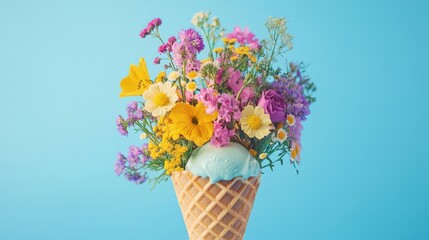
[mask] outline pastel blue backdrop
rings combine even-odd
[[[128,74],[129,63],[137,63],[140,57],[155,58],[158,44],[154,39],[143,40],[138,37],[139,32],[153,17],[161,17],[164,21],[161,31],[166,37],[175,34],[180,30],[191,26],[190,20],[195,11],[211,10],[229,31],[235,26],[247,26],[261,38],[265,37],[264,22],[268,16],[285,16],[289,21],[290,32],[295,36],[295,49],[288,56],[288,60],[303,60],[310,64],[309,73],[318,86],[317,101],[311,108],[312,113],[304,126],[301,174],[297,176],[291,166],[286,165],[264,175],[244,239],[429,239],[429,158],[426,151],[429,147],[428,64],[429,24],[426,1],[380,1],[366,0],[352,1],[318,0],[290,1],[205,1],[201,0],[167,1],[39,1],[1,0],[0,5],[0,141],[0,240],[44,239],[187,239],[186,231],[171,182],[164,183],[151,192],[149,186],[132,184],[114,174],[113,165],[118,151],[127,151],[128,145],[141,143],[138,136],[121,137],[115,130],[116,114],[123,114],[130,99],[119,99],[119,81]],[[158,71],[152,64],[150,71],[153,77]]]

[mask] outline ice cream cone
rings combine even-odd
[[[241,178],[235,178],[229,181],[220,181],[214,184],[210,183],[209,178],[202,178],[194,175],[187,171],[173,172],[172,176],[172,180],[190,240],[204,240],[225,239],[242,240],[260,182],[260,176],[255,177],[251,177],[245,180]]]

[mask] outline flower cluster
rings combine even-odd
[[[121,82],[121,97],[136,96],[142,98],[140,102],[131,102],[127,108],[127,117],[117,116],[117,129],[121,135],[128,135],[131,128],[140,133],[140,137],[145,144],[140,148],[130,147],[128,157],[120,154],[114,168],[118,175],[122,174],[131,181],[141,183],[147,179],[156,183],[167,179],[172,172],[183,170],[192,153],[204,144],[210,144],[221,148],[233,142],[243,145],[260,164],[261,168],[268,167],[272,169],[276,162],[283,164],[285,154],[289,156],[289,162],[296,167],[300,160],[302,123],[310,113],[309,105],[316,100],[311,94],[317,89],[305,74],[305,65],[292,63],[285,66],[279,65],[277,60],[292,48],[292,37],[287,31],[285,18],[269,18],[266,24],[268,37],[259,41],[249,28],[235,27],[231,33],[225,35],[218,18],[210,16],[208,12],[196,13],[191,21],[195,27],[180,31],[177,36],[170,36],[165,42],[158,29],[162,22],[159,18],[152,20],[140,34],[142,38],[151,34],[162,42],[158,49],[159,56],[154,59],[155,64],[163,63],[163,68],[155,78],[151,79],[145,61],[142,57],[138,66],[131,64],[130,73]],[[161,173],[151,178],[147,175],[146,170]],[[205,49],[208,53],[206,57],[201,57]]]

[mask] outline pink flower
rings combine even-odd
[[[243,86],[244,82],[244,81],[241,76],[241,72],[238,70],[234,70],[233,68],[229,68],[228,70],[229,74],[228,84],[227,82],[228,87],[234,91],[235,95],[237,95]],[[245,87],[241,93],[240,96],[241,103],[245,103],[254,98],[255,94],[253,88],[249,87]]]
[[[154,64],[160,64],[161,59],[158,57],[157,56],[154,60]]]
[[[202,88],[199,94],[196,95],[197,100],[203,103],[206,107],[206,111],[209,115],[210,114],[214,113],[217,109],[217,103],[218,97],[217,93],[213,88],[209,87],[207,88]]]
[[[260,46],[259,42],[257,38],[253,38],[256,36],[251,32],[249,31],[248,27],[243,28],[243,30],[240,29],[238,26],[234,28],[233,32],[227,35],[226,37],[230,39],[235,38],[236,38],[239,43],[243,45],[247,44],[250,48],[255,49],[259,48]]]
[[[230,130],[225,126],[222,126],[221,122],[219,121],[215,121],[214,124],[214,131],[213,136],[211,139],[211,144],[217,147],[221,147],[227,145],[230,141],[230,137],[234,136],[235,135],[235,131],[234,129]]]

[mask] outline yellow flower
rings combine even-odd
[[[223,50],[223,48],[221,47],[216,47],[218,48],[214,48],[213,51],[213,52],[217,53],[221,53]]]
[[[207,62],[213,62],[213,59],[209,57],[210,58],[207,58],[203,60],[201,60],[201,64],[203,64]]]
[[[187,74],[187,78],[191,80],[193,80],[198,77],[198,72],[194,71],[191,71]]]
[[[231,61],[234,61],[238,59],[238,56],[236,55],[232,56],[230,58]]]
[[[217,113],[213,114],[207,114],[204,105],[200,102],[195,106],[191,105],[187,103],[177,103],[171,112],[169,116],[172,121],[174,129],[185,138],[189,140],[194,142],[197,146],[201,146],[211,138],[214,130],[213,121],[217,118]]]
[[[197,88],[197,84],[194,82],[189,82],[186,86],[186,90],[189,91],[194,92]]]
[[[286,121],[289,126],[294,126],[296,121],[294,116],[292,114],[288,114],[287,117]]]
[[[142,94],[148,87],[151,83],[150,79],[145,60],[141,58],[138,66],[131,64],[129,72],[129,75],[121,80],[120,84],[121,90],[120,97],[135,96],[141,96]]]
[[[248,56],[251,62],[255,63],[257,60],[257,58],[253,55],[249,54]]]
[[[238,40],[236,38],[232,38],[231,39],[230,38],[228,42],[229,44],[233,44]]]
[[[241,46],[235,49],[235,53],[242,55],[249,55],[250,53],[250,49],[251,51],[250,47],[246,46]]]
[[[161,73],[160,71],[155,80],[155,82],[163,82],[163,80],[165,77],[166,74],[163,70]]]
[[[249,105],[244,108],[241,114],[240,122],[242,130],[251,138],[256,137],[257,139],[261,139],[266,136],[270,133],[271,125],[272,123],[268,114],[265,114],[263,109],[259,106],[254,107]]]
[[[259,159],[261,159],[261,160],[266,158],[267,157],[267,153],[262,153],[259,155]]]
[[[180,73],[176,71],[174,71],[170,73],[168,77],[168,79],[173,81],[177,79],[180,75]]]
[[[147,138],[147,134],[146,133],[142,133],[140,136],[140,140],[141,138],[142,140]]]
[[[254,157],[258,154],[257,153],[254,149],[249,149],[249,153]]]
[[[286,140],[288,136],[286,131],[285,130],[281,128],[281,129],[278,130],[277,133],[276,137],[273,139],[280,142],[281,143],[282,143]]]
[[[221,39],[225,44],[228,43],[229,43],[229,39],[227,38],[223,38]]]
[[[178,97],[176,94],[176,87],[172,86],[170,82],[163,83],[159,82],[151,85],[149,87],[143,94],[143,97],[146,101],[145,105],[145,109],[149,112],[155,117],[163,116],[174,107],[175,103],[178,99]]]

